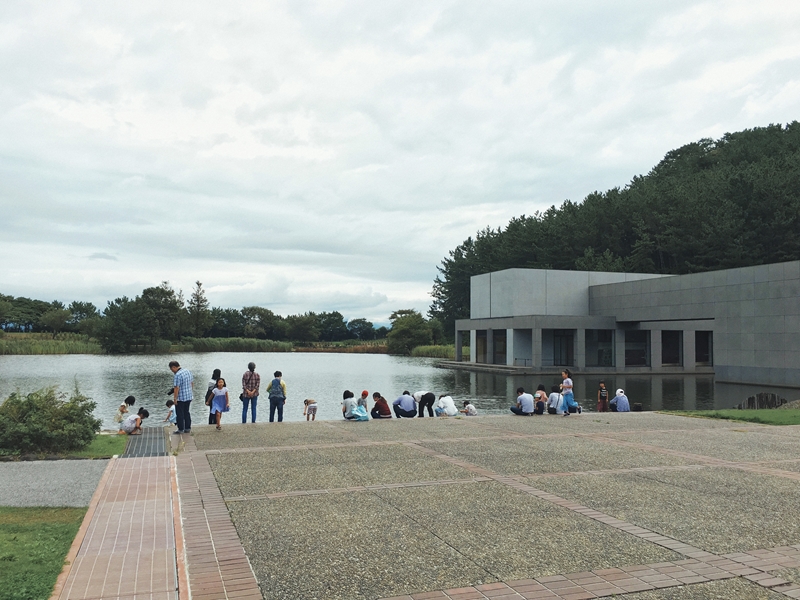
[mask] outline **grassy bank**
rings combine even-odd
[[[670,412],[667,414],[676,414],[688,416],[738,421],[774,425],[800,425],[800,410],[772,410],[768,409],[754,410],[748,410],[729,409],[725,410],[683,411]]]
[[[291,352],[293,347],[292,342],[281,342],[269,340],[264,340],[252,338],[190,338],[186,337],[183,341],[180,347],[182,351],[193,352]]]
[[[388,354],[388,348],[386,344],[386,340],[370,340],[366,341],[356,340],[343,340],[345,341],[327,342],[317,342],[302,344],[296,343],[294,350],[298,352],[344,353]]]
[[[96,435],[91,444],[84,450],[77,452],[71,453],[71,456],[85,458],[101,459],[102,458],[109,458],[115,455],[121,455],[124,451],[127,443],[128,435]]]
[[[5,333],[0,339],[0,355],[41,355],[64,354],[99,354],[103,353],[101,346],[95,341],[84,335],[72,333],[59,333],[54,340],[52,334],[42,333]]]
[[[421,346],[415,347],[412,351],[411,356],[418,357],[424,357],[437,358],[449,360],[455,360],[455,345],[430,345],[428,346]],[[469,345],[462,348],[462,355],[469,357]]]
[[[77,533],[85,513],[86,508],[32,508],[0,507],[0,600],[29,600],[49,597],[64,563],[64,559]]]

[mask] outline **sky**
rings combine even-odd
[[[5,0],[0,4],[0,205],[3,223],[0,247],[0,293],[50,300],[90,300],[102,309],[108,301],[166,281],[186,294],[200,280],[212,305],[224,307],[264,306],[279,314],[331,311],[384,324],[393,310],[411,308],[426,312],[437,267],[448,252],[483,227],[503,227],[510,219],[628,183],[634,176],[647,173],[668,151],[701,138],[800,118],[800,3],[783,1],[470,1],[210,2],[206,1],[36,2]]]

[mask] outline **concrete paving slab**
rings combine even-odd
[[[503,580],[521,579],[646,562],[657,562],[678,559],[678,554],[501,484],[493,481],[462,486],[378,490],[374,492],[386,503],[427,529],[485,569]]]
[[[619,600],[778,600],[787,598],[782,594],[771,591],[744,579],[730,579],[722,581],[715,581],[684,586],[616,596]]]
[[[324,422],[280,423],[270,423],[243,424],[237,423],[230,424],[224,423],[221,431],[217,431],[213,426],[198,426],[191,428],[197,450],[286,446],[328,443],[342,443],[359,441],[352,433],[327,426]]]
[[[686,465],[695,461],[653,452],[642,451],[603,442],[575,437],[553,438],[525,438],[505,440],[479,440],[464,442],[426,442],[422,445],[447,455],[462,459],[502,474],[515,475],[640,467]]]
[[[800,448],[800,439],[748,430],[743,427],[727,429],[707,430],[699,434],[692,432],[654,432],[619,435],[618,439],[731,461],[758,461],[777,460],[796,457]],[[686,419],[691,422],[696,419]]]
[[[490,427],[480,427],[486,421],[482,418],[455,417],[451,418],[426,418],[374,420],[367,423],[355,423],[340,421],[332,422],[337,429],[351,433],[362,440],[375,441],[391,440],[396,441],[424,439],[449,439],[463,437],[479,437],[494,436],[504,434],[504,430],[495,430]]]
[[[60,506],[83,507],[88,505],[108,464],[109,460],[60,460],[56,461],[38,461],[0,462],[0,502],[0,506]]]
[[[579,415],[575,414],[565,417],[558,415],[546,415],[529,417],[497,416],[481,417],[486,424],[525,434],[582,432],[583,433],[613,433],[627,431],[656,430],[666,430],[725,429],[736,425],[729,421],[706,419],[695,419],[654,412],[628,413],[601,413],[587,412]]]
[[[696,471],[684,471],[530,479],[531,485],[650,530],[672,537],[710,552],[721,553],[736,552],[795,543],[800,539],[800,515],[795,507],[796,483],[762,475],[739,472],[729,469],[704,469]],[[716,493],[713,487],[718,478],[711,474],[721,470],[735,482]],[[740,487],[739,494],[734,493],[737,483]]]
[[[235,503],[230,506],[231,514],[265,598],[323,598],[331,600],[361,598],[374,598],[494,582],[497,578],[423,528],[414,520],[372,494],[366,493]]]

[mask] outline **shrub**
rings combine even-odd
[[[0,454],[57,454],[80,450],[89,445],[101,427],[101,421],[92,415],[97,404],[81,394],[77,388],[67,400],[65,394],[58,394],[55,388],[46,388],[25,395],[15,392],[0,405]]]
[[[412,357],[423,357],[438,358],[454,360],[455,356],[455,345],[426,345],[424,346],[418,346],[413,348],[411,354]]]

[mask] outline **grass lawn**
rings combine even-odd
[[[0,600],[47,600],[63,567],[65,557],[76,535],[87,508],[32,508],[0,507]]]
[[[668,414],[676,414],[688,416],[731,420],[774,425],[800,425],[800,410],[784,409],[786,410],[772,409],[750,410],[728,409],[722,410],[684,411],[669,412]]]
[[[85,449],[81,451],[69,453],[70,456],[93,458],[108,458],[114,455],[119,455],[123,453],[125,449],[128,437],[125,435],[96,435],[91,444]]]

